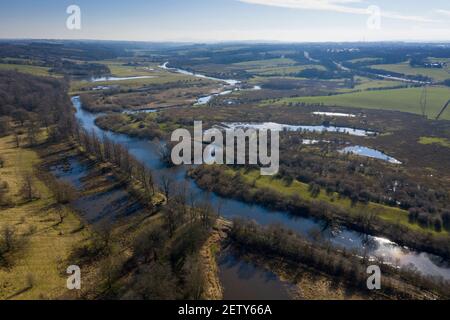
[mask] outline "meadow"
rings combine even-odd
[[[351,107],[369,109],[392,110],[422,115],[420,100],[423,88],[405,88],[401,89],[366,91],[327,96],[289,98],[282,99],[275,103],[282,105],[292,103],[321,104],[329,106]],[[428,97],[426,114],[429,119],[434,119],[438,114],[450,97],[450,87],[432,87],[428,88]],[[447,110],[441,117],[442,120],[450,120],[450,110]]]
[[[309,189],[309,185],[296,180],[289,184],[282,180],[273,177],[261,176],[258,171],[252,171],[224,169],[228,175],[233,176],[239,173],[249,185],[256,189],[267,189],[272,190],[286,196],[296,195],[307,201],[323,201],[344,210],[351,215],[355,216],[362,212],[368,215],[372,214],[387,222],[394,224],[399,224],[411,230],[426,233],[431,232],[433,235],[446,236],[450,235],[448,231],[437,232],[428,228],[423,228],[417,224],[410,223],[408,217],[408,211],[398,208],[371,202],[366,204],[362,203],[358,203],[354,204],[349,198],[341,197],[336,193],[329,194],[322,188],[317,197],[313,197]]]
[[[371,68],[384,70],[402,74],[407,75],[414,76],[419,75],[426,76],[438,82],[443,81],[450,78],[450,71],[449,67],[440,69],[438,68],[428,68],[412,67],[408,62],[406,62],[395,64],[389,64],[375,65]]]
[[[0,64],[0,70],[15,70],[23,73],[27,73],[38,76],[49,76],[49,68],[30,65],[6,64]]]
[[[8,258],[12,264],[7,268],[0,267],[0,299],[49,299],[56,298],[67,292],[66,283],[67,278],[65,271],[68,266],[66,261],[75,245],[83,244],[89,236],[90,232],[85,228],[77,215],[70,207],[58,204],[53,193],[46,184],[40,178],[37,171],[41,161],[36,151],[20,147],[16,149],[14,139],[11,135],[0,139],[0,153],[5,162],[4,167],[0,169],[0,180],[8,183],[8,191],[7,196],[11,205],[0,210],[0,230],[7,230],[4,228],[12,228],[16,236],[22,243],[19,249],[13,252]],[[21,190],[24,176],[31,175],[33,187],[36,199],[32,201],[23,201]]]

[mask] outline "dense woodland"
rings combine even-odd
[[[62,123],[66,124],[71,121],[72,110],[70,100],[67,95],[68,83],[50,78],[27,75],[13,71],[0,71],[0,135],[16,132],[13,128],[14,124],[19,126],[19,130],[25,130],[32,145],[35,143],[39,129],[43,127],[47,129],[51,136],[62,132],[57,132],[59,127],[54,125],[59,123],[63,127]]]

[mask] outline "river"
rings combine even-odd
[[[132,155],[152,169],[157,177],[163,174],[170,174],[177,182],[186,182],[190,190],[200,198],[208,197],[212,204],[221,208],[221,215],[228,219],[239,217],[251,219],[262,225],[277,223],[308,238],[314,232],[320,231],[323,239],[327,240],[335,246],[343,247],[349,250],[357,250],[361,253],[365,252],[369,255],[384,258],[386,262],[402,267],[413,266],[419,271],[426,275],[441,276],[446,279],[450,279],[450,266],[445,264],[439,257],[423,252],[418,252],[402,247],[387,239],[363,234],[343,227],[338,231],[327,228],[325,222],[309,218],[294,216],[286,212],[269,210],[261,206],[248,204],[237,200],[223,198],[215,194],[206,192],[199,188],[194,181],[186,176],[188,167],[182,166],[168,169],[160,158],[159,146],[153,142],[130,137],[126,135],[104,131],[95,125],[96,115],[82,109],[79,97],[72,97],[73,104],[77,111],[76,116],[82,126],[89,132],[95,131],[101,138],[104,134],[117,143],[124,145]]]
[[[262,89],[260,86],[256,85],[249,89],[244,89],[240,86],[242,82],[238,80],[226,79],[222,79],[211,77],[201,74],[192,72],[178,68],[174,68],[168,67],[169,62],[166,62],[160,66],[158,66],[162,69],[170,71],[203,79],[206,79],[221,82],[226,84],[230,88],[224,88],[226,89],[220,88],[218,89],[219,93],[216,93],[198,98],[197,102],[194,104],[198,106],[208,104],[212,99],[216,97],[223,96],[231,94],[236,91],[248,90],[251,91],[258,91]]]

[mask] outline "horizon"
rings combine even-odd
[[[81,38],[77,39],[63,38],[0,38],[0,42],[7,42],[22,41],[26,42],[30,41],[45,42],[106,42],[129,43],[152,44],[169,44],[192,45],[210,45],[233,44],[244,44],[267,45],[273,44],[276,45],[312,44],[446,44],[450,45],[450,40],[435,40],[431,41],[423,40],[390,40],[368,41],[282,41],[258,39],[252,40],[233,40],[211,41],[174,41],[169,40],[165,41],[141,40],[113,39],[97,39],[93,38],[91,39],[87,38],[85,39]]]
[[[6,4],[0,15],[0,38],[8,39],[88,40],[191,43],[250,42],[303,43],[332,42],[450,42],[450,6],[445,0],[431,0],[426,3],[413,3],[403,0],[392,3],[386,0],[214,0],[169,1],[155,0],[150,1],[138,0],[133,1],[133,5],[120,3],[112,3],[102,0],[91,3],[86,0],[68,1],[44,0],[37,4],[28,0],[20,0]],[[80,28],[69,29],[66,22],[74,11],[71,5],[76,5],[80,11]]]

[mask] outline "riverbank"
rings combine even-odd
[[[274,269],[285,274],[295,275],[297,285],[301,283],[302,267],[316,275],[325,275],[340,286],[353,289],[360,297],[378,299],[432,299],[447,299],[450,295],[448,283],[437,279],[431,279],[422,276],[413,271],[403,270],[384,264],[382,260],[375,260],[343,250],[331,250],[327,244],[313,244],[307,240],[279,226],[262,227],[252,222],[240,220],[234,220],[230,234],[230,238],[235,246],[245,254],[256,255],[261,258]],[[367,268],[374,265],[378,266],[382,274],[382,283],[381,290],[374,291],[367,288]]]
[[[201,188],[213,191],[225,197],[229,197],[250,203],[262,205],[274,210],[288,211],[295,216],[310,216],[327,221],[333,225],[340,225],[369,234],[379,236],[385,236],[402,245],[436,254],[444,258],[450,257],[450,243],[447,235],[434,235],[429,232],[417,231],[402,225],[394,219],[383,220],[383,216],[378,217],[380,210],[375,210],[372,214],[363,208],[356,210],[354,206],[346,210],[337,206],[332,202],[312,198],[302,199],[300,194],[285,194],[273,189],[273,184],[269,186],[262,186],[254,179],[247,180],[239,175],[230,175],[226,168],[215,166],[202,166],[191,170],[189,174]]]
[[[7,136],[0,139],[0,155],[4,162],[0,170],[0,183],[7,183],[7,190],[4,196],[8,204],[0,208],[0,227],[2,231],[1,242],[6,241],[3,237],[7,229],[12,239],[10,245],[14,249],[2,254],[4,259],[0,259],[0,300],[6,299],[21,300],[56,299],[67,293],[65,269],[71,264],[70,258],[74,247],[86,243],[92,235],[90,228],[86,227],[70,204],[63,204],[58,201],[58,197],[41,167],[44,160],[38,149],[21,146],[17,147],[15,137]],[[30,191],[32,195],[31,199],[24,199],[24,187]],[[23,142],[23,136],[19,139]]]
[[[203,261],[203,267],[205,271],[205,278],[206,282],[204,295],[204,299],[209,300],[223,300],[223,288],[220,280],[217,260],[217,256],[221,250],[228,236],[228,233],[231,227],[231,223],[223,219],[218,219],[208,239],[201,249],[200,252],[200,256]]]
[[[221,297],[236,299],[256,297],[277,299],[312,300],[393,300],[414,299],[425,300],[444,299],[449,293],[444,283],[430,281],[412,272],[401,271],[377,261],[363,257],[344,251],[332,251],[324,244],[314,244],[278,226],[263,227],[249,221],[235,220],[231,222],[226,222],[225,229],[219,227],[211,236],[203,248],[214,248],[215,255],[207,254],[208,266],[213,272],[214,286],[210,286],[210,299]],[[365,271],[368,265],[379,265],[382,270],[382,290],[378,291],[369,290],[365,284],[368,276]],[[226,282],[217,283],[217,270],[214,256],[219,260],[219,279]]]
[[[206,192],[190,179],[186,179],[186,167],[167,168],[165,162],[161,160],[160,150],[157,144],[144,140],[132,138],[127,135],[114,133],[102,130],[95,125],[96,116],[83,110],[79,100],[75,96],[72,100],[77,111],[76,116],[87,132],[96,132],[99,136],[103,135],[127,147],[136,158],[146,162],[149,168],[157,171],[159,176],[169,176],[178,183],[187,184],[192,193],[205,198],[220,209],[222,216],[229,219],[240,217],[252,219],[263,225],[276,224],[284,225],[305,236],[313,233],[330,242],[337,247],[343,247],[349,250],[359,250],[377,256],[382,256],[393,263],[401,262],[404,267],[413,265],[421,272],[428,275],[450,277],[448,267],[443,260],[425,252],[418,252],[408,248],[402,247],[388,239],[373,237],[367,234],[345,228],[337,228],[339,232],[334,232],[336,224],[332,221],[301,217],[297,215],[293,216],[287,211],[279,211],[275,212],[258,205],[250,204],[230,198],[223,198],[214,193]],[[338,225],[340,220],[336,220]]]

